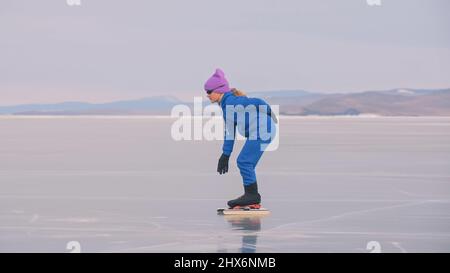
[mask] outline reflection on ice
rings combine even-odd
[[[237,231],[242,232],[242,246],[239,252],[246,253],[254,253],[256,250],[257,239],[258,233],[261,229],[261,219],[268,215],[224,215],[223,217],[230,223],[233,231]]]

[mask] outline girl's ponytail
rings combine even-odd
[[[233,95],[238,96],[246,96],[246,94],[242,91],[239,90],[235,88],[233,88],[232,91]]]

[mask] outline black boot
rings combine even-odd
[[[261,200],[261,196],[258,192],[257,184],[256,182],[246,186],[244,184],[244,188],[245,192],[244,195],[243,195],[238,198],[228,201],[228,205],[231,209],[232,208],[236,206],[245,206],[255,204],[260,204]]]

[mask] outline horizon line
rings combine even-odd
[[[118,102],[130,101],[134,101],[155,98],[175,98],[181,102],[186,103],[187,101],[174,94],[165,95],[157,94],[158,95],[140,97],[138,98],[128,98],[112,100],[105,101],[101,102],[97,102],[78,100],[65,100],[57,102],[28,102],[4,105],[0,104],[0,107],[12,107],[26,105],[39,105],[52,104],[75,103],[81,103],[97,105]],[[286,89],[272,90],[254,91],[250,91],[246,92],[247,94],[258,93],[280,92],[291,91],[301,91],[313,94],[335,95],[342,94],[353,94],[369,92],[379,92],[397,90],[431,90],[435,91],[450,90],[450,87],[440,88],[418,88],[400,87],[402,88],[378,89],[373,89],[375,90],[368,89],[360,91],[346,92],[320,92],[310,91],[303,89]],[[191,97],[197,97],[196,95]],[[203,96],[198,95],[202,98]],[[177,94],[180,95],[180,93]]]

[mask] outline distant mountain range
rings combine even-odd
[[[369,114],[385,116],[450,116],[450,89],[437,89],[433,90],[425,89],[416,89],[403,88],[399,89],[376,91],[368,91],[356,93],[334,94],[329,94],[311,93],[304,91],[299,91],[283,92],[283,95],[278,96],[273,92],[268,92],[265,97],[269,103],[280,105],[280,113],[287,115],[354,115]]]
[[[169,114],[172,107],[183,102],[175,97],[165,96],[159,96],[157,97],[153,97],[134,100],[114,101],[116,102],[93,104],[95,103],[77,102],[67,102],[52,104],[28,104],[12,106],[0,106],[0,114],[19,115],[164,115]]]
[[[261,97],[271,104],[280,105],[280,114],[289,115],[355,115],[370,114],[384,116],[450,116],[450,89],[419,89],[401,88],[397,89],[376,91],[368,91],[356,93],[337,93],[331,94],[315,93],[302,90],[286,90],[259,92],[254,92],[247,94],[251,97]],[[174,97],[166,96],[155,97],[98,104],[82,102],[67,102],[52,104],[30,104],[11,106],[0,106],[0,115],[169,115],[173,106],[180,104],[185,104],[192,108],[193,102],[184,102]],[[205,100],[204,104],[210,103]]]

